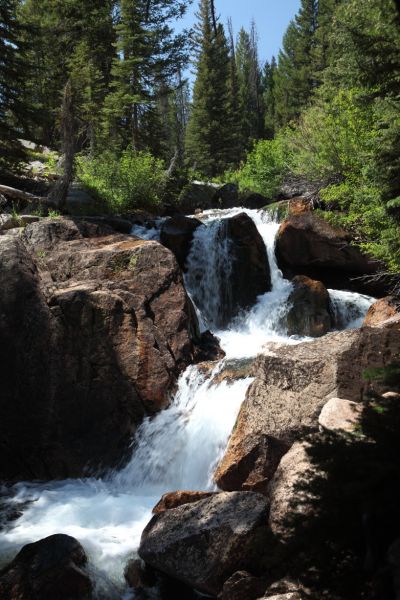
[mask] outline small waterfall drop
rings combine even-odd
[[[90,478],[43,483],[21,483],[14,486],[11,505],[23,514],[4,530],[0,544],[0,553],[5,562],[13,557],[22,545],[56,533],[66,533],[80,540],[96,568],[114,582],[117,593],[100,598],[121,598],[124,591],[123,570],[125,562],[138,549],[141,533],[151,516],[151,510],[163,493],[180,489],[214,489],[212,474],[223,453],[251,378],[240,379],[232,382],[214,380],[224,367],[226,360],[255,356],[267,341],[278,341],[288,344],[300,342],[287,336],[284,323],[288,297],[292,289],[291,283],[283,278],[275,260],[274,243],[279,224],[266,212],[239,208],[225,211],[207,211],[199,216],[206,226],[198,228],[194,235],[185,281],[189,293],[194,300],[202,329],[212,328],[228,357],[208,370],[204,366],[190,366],[180,377],[177,393],[170,407],[153,417],[145,419],[136,434],[130,460],[123,469],[104,478]],[[223,279],[231,270],[229,242],[224,234],[223,219],[245,211],[254,221],[265,243],[271,270],[272,290],[258,297],[256,304],[248,311],[235,318],[226,330],[218,329],[219,311],[224,300]],[[331,301],[339,326],[353,326],[366,312],[373,299],[353,293],[330,290]],[[161,220],[157,220],[151,227],[134,226],[131,233],[147,239],[158,239]]]

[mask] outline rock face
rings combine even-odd
[[[192,328],[192,309],[183,286],[181,272],[171,252],[156,242],[147,242],[115,233],[106,227],[68,219],[55,219],[27,225],[24,233],[0,235],[0,336],[2,340],[0,351],[0,373],[2,384],[0,407],[0,436],[1,442],[0,477],[8,479],[47,479],[81,476],[87,467],[112,467],[119,462],[128,449],[132,434],[145,413],[153,413],[168,404],[170,391],[180,373],[193,359]]]
[[[295,442],[289,451],[283,457],[280,462],[271,484],[269,492],[271,505],[270,503],[269,525],[274,535],[278,537],[281,541],[291,537],[292,533],[290,525],[287,521],[288,515],[306,518],[312,513],[312,497],[308,491],[302,491],[298,488],[313,477],[314,473],[313,467],[307,452],[307,443],[303,442]]]
[[[165,493],[160,500],[154,508],[152,512],[155,514],[163,512],[167,510],[181,506],[185,504],[189,504],[209,497],[213,495],[213,492],[197,491],[178,491],[174,492]]]
[[[83,569],[88,561],[83,549],[78,541],[68,535],[56,534],[31,544],[24,546],[13,561],[0,572],[0,597],[4,600],[53,600],[86,600],[91,597],[92,585],[89,576]]]
[[[224,304],[225,310],[224,326],[243,309],[249,308],[256,302],[257,296],[269,291],[271,287],[270,271],[266,249],[263,241],[253,221],[245,212],[223,221],[224,229],[223,233],[228,239],[231,245],[232,268],[226,284],[227,293]]]
[[[287,302],[292,305],[287,315],[287,327],[289,335],[295,335],[315,337],[319,337],[327,333],[332,327],[332,321],[329,308],[330,305],[329,294],[326,288],[321,282],[313,280],[305,276],[296,276],[293,280],[294,288],[289,297]]]
[[[276,253],[278,264],[286,277],[302,274],[323,282],[326,286],[341,289],[354,289],[375,295],[379,295],[379,290],[372,284],[363,284],[351,281],[352,277],[375,273],[379,264],[365,256],[355,247],[351,245],[349,236],[343,230],[333,227],[326,221],[311,212],[304,212],[299,214],[290,215],[282,224],[277,234]]]
[[[175,216],[164,222],[161,228],[160,237],[161,243],[173,252],[181,268],[184,269],[187,256],[188,256],[194,232],[199,226],[204,226],[199,220],[183,216]]]
[[[366,368],[381,367],[396,361],[400,350],[400,332],[393,330],[365,328],[360,330],[351,330],[329,334],[322,339],[293,346],[281,346],[277,344],[270,344],[263,354],[258,357],[255,366],[256,379],[250,387],[240,412],[226,452],[215,473],[215,481],[222,490],[255,490],[267,493],[269,483],[281,458],[294,442],[304,434],[318,430],[318,418],[322,408],[330,398],[339,397],[360,402],[368,386],[362,375]],[[377,387],[377,391],[385,391]]]
[[[379,300],[370,306],[362,326],[372,327],[389,326],[393,323],[398,322],[398,328],[400,328],[400,303],[400,297],[388,296]]]
[[[265,498],[259,494],[244,492],[220,493],[194,503],[181,506],[155,515],[143,531],[139,554],[147,564],[203,593],[215,596],[220,592],[225,581],[235,572],[249,567],[256,568],[266,550],[267,523],[267,504]]]

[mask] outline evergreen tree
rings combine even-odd
[[[190,165],[208,177],[212,177],[223,172],[231,163],[230,154],[232,145],[231,138],[229,111],[229,52],[223,26],[217,23],[215,34],[213,23],[213,13],[210,0],[201,0],[198,15],[199,22],[197,26],[195,40],[197,52],[196,69],[196,77],[193,94],[193,101],[188,126],[186,142],[187,154]]]
[[[281,126],[298,117],[302,109],[308,102],[317,85],[313,60],[315,41],[315,35],[318,23],[318,0],[302,0],[300,10],[294,21],[290,23],[283,39],[283,47],[278,56],[278,66],[275,79],[275,104],[278,124]]]
[[[273,56],[270,63],[267,61],[264,68],[263,80],[264,98],[264,134],[267,139],[273,139],[276,129],[275,91],[275,81],[277,65],[275,57]]]
[[[175,35],[168,23],[183,16],[187,3],[179,0],[121,0],[120,5],[119,21],[117,27],[117,54],[113,62],[111,92],[106,99],[104,115],[106,131],[113,136],[115,141],[125,147],[129,142],[134,149],[151,148],[156,146],[158,142],[154,138],[162,128],[157,103],[160,98],[160,91],[186,63],[186,34]]]
[[[258,139],[262,136],[263,124],[263,115],[261,93],[261,75],[258,62],[257,41],[256,33],[254,23],[250,35],[242,28],[239,33],[236,51],[236,57],[239,85],[239,93],[242,117],[242,129],[245,147],[248,149],[254,140]]]
[[[26,67],[22,56],[19,36],[20,30],[16,20],[16,0],[2,0],[0,7],[0,169],[15,166],[24,156],[24,152],[18,140],[22,135],[22,124],[27,115],[26,108],[19,99],[19,95],[26,72]]]
[[[231,123],[231,140],[232,146],[231,159],[233,164],[239,165],[244,156],[245,147],[244,146],[244,138],[242,128],[242,113],[241,108],[239,82],[236,59],[236,54],[234,40],[233,28],[231,19],[228,20],[229,44],[229,116]]]

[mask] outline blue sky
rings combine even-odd
[[[215,0],[216,10],[220,16],[221,22],[225,25],[228,17],[232,17],[235,37],[242,25],[248,31],[253,17],[257,27],[259,38],[259,55],[261,61],[270,60],[273,54],[276,56],[281,45],[283,35],[290,21],[296,14],[300,6],[300,0]],[[198,8],[199,0],[194,0],[193,3],[183,21],[183,26],[190,27],[194,24],[195,20],[194,14]]]

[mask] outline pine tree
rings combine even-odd
[[[242,28],[239,33],[236,54],[237,67],[239,83],[239,93],[242,117],[242,128],[245,147],[247,148],[251,147],[253,141],[262,137],[263,129],[263,116],[261,86],[261,75],[258,61],[257,42],[257,37],[254,23],[250,35]]]
[[[232,146],[231,159],[233,164],[237,166],[244,157],[245,149],[244,138],[242,128],[242,115],[240,97],[239,81],[237,67],[232,20],[228,19],[229,45],[229,113],[231,132],[231,140]]]
[[[190,165],[207,177],[212,177],[223,172],[231,163],[230,155],[232,143],[229,119],[227,115],[229,111],[229,52],[223,26],[217,23],[215,34],[213,22],[213,13],[210,0],[201,0],[198,15],[199,22],[197,26],[195,42],[197,47],[196,78],[194,86],[192,107],[188,125],[186,144],[188,160]]]
[[[302,0],[300,10],[294,21],[289,24],[283,39],[283,47],[278,56],[278,66],[275,79],[275,94],[277,123],[281,126],[298,117],[302,109],[308,102],[317,86],[313,58],[316,32],[318,21],[318,0]]]
[[[187,3],[180,0],[121,0],[119,20],[117,27],[117,54],[114,60],[112,72],[113,80],[111,85],[112,89],[106,100],[104,113],[106,130],[120,145],[125,146],[130,143],[134,149],[150,148],[158,143],[154,136],[161,126],[157,105],[160,89],[172,79],[178,70],[185,66],[187,41],[185,33],[176,36],[168,23],[183,16]]]
[[[23,148],[18,140],[22,135],[21,125],[26,117],[26,108],[20,100],[19,96],[23,85],[24,75],[26,75],[26,67],[21,52],[21,46],[19,36],[20,31],[16,19],[16,0],[2,0],[0,7],[0,170],[15,166],[24,156]]]
[[[277,65],[275,57],[273,56],[270,63],[267,61],[264,67],[263,81],[264,95],[264,109],[265,113],[264,128],[264,134],[267,139],[271,139],[275,136],[276,128],[275,91],[275,81]]]

